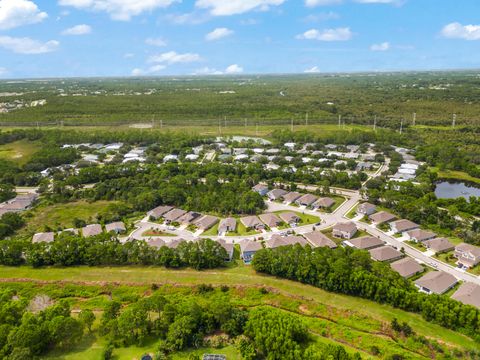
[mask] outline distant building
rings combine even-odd
[[[215,225],[220,221],[217,217],[210,215],[205,215],[205,216],[197,218],[193,223],[198,229],[205,231],[209,229]]]
[[[293,191],[286,194],[282,197],[285,203],[291,203],[295,201],[303,195],[297,192]]]
[[[421,229],[413,229],[415,230],[407,231],[406,234],[409,240],[419,243],[428,240],[432,239],[436,237],[436,234],[432,232],[423,230]]]
[[[106,232],[113,232],[118,234],[126,232],[126,228],[124,223],[120,221],[119,222],[115,222],[111,223],[105,225],[105,228]]]
[[[283,221],[291,226],[296,226],[300,221],[301,220],[299,216],[296,214],[292,212],[282,212],[284,213],[280,213],[279,216]]]
[[[227,253],[227,258],[224,260],[230,261],[233,259],[234,249],[234,244],[232,243],[227,243],[224,239],[220,239],[216,241],[225,249]]]
[[[240,222],[248,229],[254,229],[258,231],[262,230],[265,228],[265,224],[256,216],[252,215],[254,216],[241,217]]]
[[[331,198],[327,197],[322,197],[318,199],[312,204],[312,208],[314,209],[323,208],[323,209],[327,209],[331,207],[335,204],[335,200]]]
[[[378,226],[379,225],[392,221],[396,219],[395,215],[392,214],[384,211],[379,211],[381,212],[378,212],[369,216],[369,218],[372,222],[373,224]]]
[[[279,226],[282,222],[282,221],[276,214],[270,213],[265,213],[267,214],[263,214],[259,215],[260,220],[264,223],[270,228],[273,228]]]
[[[103,232],[102,228],[100,224],[92,224],[86,226],[82,229],[82,233],[83,237],[90,237],[99,235]]]
[[[231,218],[222,219],[220,222],[218,229],[218,233],[220,234],[224,234],[228,232],[235,232],[236,230],[237,222],[235,218],[229,217]]]
[[[450,251],[454,249],[455,245],[451,243],[448,239],[444,238],[435,238],[433,239],[424,241],[423,243],[427,249],[432,251],[436,254],[437,254]]]
[[[419,227],[419,225],[409,220],[403,219],[402,220],[398,220],[390,223],[390,227],[393,232],[396,233],[401,233],[420,228]]]
[[[265,196],[269,191],[268,186],[267,186],[263,184],[257,184],[251,189],[255,192],[256,192],[262,196]]]
[[[308,233],[304,234],[305,237],[310,243],[313,247],[326,247],[333,248],[331,249],[337,248],[337,244],[323,233],[318,231]]]
[[[368,250],[376,248],[385,245],[383,241],[378,238],[371,236],[362,236],[364,237],[360,237],[344,241],[343,244],[357,249],[364,250]]]
[[[154,219],[156,219],[155,220],[160,218],[165,214],[172,210],[174,208],[171,206],[159,206],[149,212],[148,215]]]
[[[367,202],[368,203],[363,203],[357,206],[357,214],[365,215],[368,216],[374,214],[376,211],[376,206]]]
[[[185,211],[181,209],[175,208],[163,215],[163,216],[165,224],[169,224],[176,221],[181,217],[186,214],[186,211]]]
[[[288,192],[282,189],[273,189],[267,193],[268,198],[273,201],[276,200],[282,199],[283,196],[288,193]]]
[[[300,206],[309,206],[313,204],[318,198],[317,196],[310,194],[305,194],[297,199],[296,201],[295,199],[295,203]]]
[[[262,249],[263,249],[262,243],[251,240],[246,240],[248,241],[241,242],[240,245],[242,256],[243,261],[247,264],[251,263],[256,252]]]
[[[480,286],[474,283],[466,282],[461,285],[457,291],[453,294],[451,298],[461,302],[467,305],[471,305],[479,309],[480,309]]]

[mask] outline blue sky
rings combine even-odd
[[[212,74],[335,72],[480,68],[480,2],[476,0],[167,0],[0,0],[0,78],[96,76],[133,76]]]

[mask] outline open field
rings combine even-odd
[[[11,161],[19,165],[25,164],[31,157],[34,153],[40,149],[41,145],[37,143],[26,140],[23,140],[3,145],[0,145],[0,159],[3,159]]]
[[[438,174],[439,179],[449,180],[464,181],[477,184],[480,185],[480,179],[472,176],[466,173],[461,171],[445,170],[439,170],[438,168],[432,167],[431,169]]]
[[[22,230],[23,233],[31,233],[44,230],[43,229],[47,226],[53,229],[60,228],[70,228],[74,227],[74,220],[75,218],[83,220],[87,222],[87,224],[95,221],[96,216],[110,204],[115,203],[108,201],[98,201],[90,203],[86,201],[78,201],[64,204],[46,205],[40,205],[26,215],[28,219],[28,224],[25,229]]]
[[[419,344],[412,344],[408,339],[394,338],[386,326],[394,317],[411,325],[417,334],[441,341],[444,346],[472,349],[478,346],[470,338],[425,321],[420,316],[362,299],[326,292],[320,289],[294,282],[257,274],[249,267],[242,266],[199,272],[187,269],[177,271],[160,268],[130,267],[100,268],[77,267],[62,269],[56,268],[34,269],[23,267],[18,268],[0,267],[3,277],[3,282],[0,287],[10,286],[18,289],[19,293],[34,294],[39,292],[48,294],[54,298],[66,298],[75,310],[89,308],[96,312],[97,316],[110,297],[127,304],[139,297],[148,296],[151,292],[151,284],[155,283],[166,296],[187,295],[191,286],[207,283],[215,285],[229,285],[233,302],[238,306],[250,308],[260,306],[274,307],[295,315],[308,326],[315,342],[325,343],[342,344],[350,352],[359,351],[365,359],[374,359],[371,353],[372,345],[382,350],[382,359],[389,354],[402,354],[409,359],[423,359],[427,357]],[[68,353],[53,352],[46,358],[57,360],[74,360],[98,358],[106,344],[103,339],[93,337],[84,341]],[[133,347],[115,349],[114,353],[117,359],[134,359],[146,352],[154,352],[157,344],[156,339],[147,339],[142,347]],[[228,354],[230,359],[239,359],[236,347],[228,346],[219,351],[215,349],[199,349],[194,352],[198,354],[209,352]],[[177,353],[173,359],[187,359],[191,351]],[[268,292],[258,291],[264,287],[268,288]]]

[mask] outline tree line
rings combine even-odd
[[[355,296],[390,305],[405,310],[421,314],[427,320],[438,324],[447,328],[465,332],[479,340],[478,336],[480,329],[480,311],[474,307],[460,303],[445,296],[429,295],[421,293],[408,281],[392,270],[389,265],[371,260],[368,252],[345,248],[332,249],[326,248],[320,248],[312,249],[308,246],[287,246],[274,249],[264,249],[257,252],[251,264],[256,271],[309,284],[330,291]]]
[[[0,264],[10,266],[17,266],[25,264],[33,267],[52,266],[76,266],[80,265],[97,266],[130,265],[152,265],[173,268],[190,267],[198,270],[224,266],[228,256],[226,250],[218,243],[209,239],[201,239],[196,242],[181,242],[176,249],[165,246],[155,248],[142,241],[129,241],[122,243],[116,238],[108,234],[102,234],[94,237],[84,238],[73,234],[63,233],[52,243],[32,243],[28,241],[12,240],[0,242]]]

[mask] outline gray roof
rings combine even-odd
[[[262,243],[250,240],[246,240],[248,241],[241,242],[240,245],[242,252],[255,252],[259,250],[263,249]]]
[[[258,192],[266,190],[268,190],[268,186],[263,184],[259,184],[255,185],[252,189],[254,191]]]
[[[454,276],[442,271],[433,271],[428,273],[419,279],[415,281],[415,285],[428,289],[432,292],[438,294],[442,294],[452,287],[453,285],[457,283],[457,279]]]
[[[288,192],[282,189],[274,189],[269,192],[266,194],[270,197],[274,197],[272,198],[277,199],[281,197],[287,193]]]
[[[475,258],[480,257],[480,247],[475,246],[470,244],[464,243],[458,244],[455,248],[456,251],[467,252],[473,255]]]
[[[369,216],[370,220],[378,224],[380,224],[394,220],[396,217],[396,216],[388,212],[384,211],[379,211],[381,212],[378,212]]]
[[[284,195],[283,194],[283,198],[285,202],[293,202],[302,196],[303,195],[297,192],[290,192]]]
[[[305,194],[296,200],[297,203],[309,206],[310,205],[314,203],[317,199],[318,197],[314,195],[310,194]]]
[[[346,244],[358,249],[370,249],[384,245],[384,242],[378,238],[371,236],[364,236],[345,241]]]
[[[403,278],[408,278],[418,273],[422,272],[425,269],[413,259],[409,257],[405,257],[405,258],[399,260],[392,263],[391,264],[391,268],[400,274]]]
[[[176,208],[172,210],[163,215],[164,219],[167,221],[175,221],[185,214],[187,212],[181,209]]]
[[[448,239],[444,238],[437,238],[433,239],[424,241],[424,245],[428,248],[432,250],[436,253],[443,252],[451,250],[453,250],[455,247]]]
[[[97,224],[86,225],[82,230],[82,233],[84,237],[89,237],[98,235],[102,233],[103,232],[102,229],[101,225]]]
[[[49,243],[54,241],[54,233],[52,232],[48,232],[44,233],[37,233],[33,235],[32,242],[34,243],[45,242]]]
[[[202,214],[192,211],[190,211],[186,213],[176,220],[179,222],[183,224],[189,224],[191,223],[201,216]]]
[[[165,246],[165,241],[159,238],[155,238],[147,241],[147,243],[148,245],[153,247],[160,248],[164,246]]]
[[[226,228],[236,228],[236,219],[231,217],[220,220],[219,229]]]
[[[391,226],[395,226],[395,227],[399,233],[400,232],[407,231],[419,227],[419,225],[409,220],[403,219],[396,221],[391,223]]]
[[[403,256],[403,254],[399,251],[390,246],[384,246],[380,247],[369,250],[369,252],[372,258],[377,261],[390,261],[394,260]]]
[[[333,230],[336,231],[346,232],[351,233],[357,231],[357,229],[356,225],[352,222],[344,222],[342,223],[338,223],[334,225]]]
[[[298,222],[300,219],[300,217],[296,214],[293,212],[283,212],[285,213],[280,213],[279,216],[283,221],[287,223]]]
[[[304,234],[305,238],[315,247],[323,247],[336,248],[337,244],[321,232],[317,231],[316,231]]]
[[[242,217],[240,220],[245,227],[250,228],[254,228],[258,226],[262,226],[264,225],[257,216],[253,215],[253,216]]]
[[[206,230],[210,228],[216,224],[219,220],[217,217],[210,215],[206,215],[196,220],[194,223],[197,227],[201,229]]]
[[[259,215],[260,220],[265,223],[268,227],[275,227],[279,225],[282,221],[276,214],[270,213],[265,213],[267,214],[263,214]]]
[[[315,206],[323,208],[328,208],[334,205],[335,204],[335,200],[331,198],[327,197],[322,197],[318,199],[312,204]]]
[[[452,299],[454,299],[468,305],[471,305],[480,309],[480,285],[475,284],[473,283],[467,282],[462,284],[456,292],[452,295]]]
[[[366,212],[370,210],[374,211],[376,210],[376,206],[370,203],[366,202],[367,203],[363,203],[358,206],[357,211],[364,212]]]
[[[105,228],[106,232],[115,231],[126,231],[126,228],[124,223],[120,221],[119,222],[115,222],[108,224],[105,225]]]
[[[149,215],[151,215],[158,218],[159,217],[160,217],[173,209],[173,207],[171,206],[158,206],[149,212]]]
[[[427,231],[420,229],[416,229],[412,230],[407,232],[407,233],[409,237],[414,239],[418,241],[422,241],[431,239],[435,237],[436,235],[435,233],[428,231]]]

